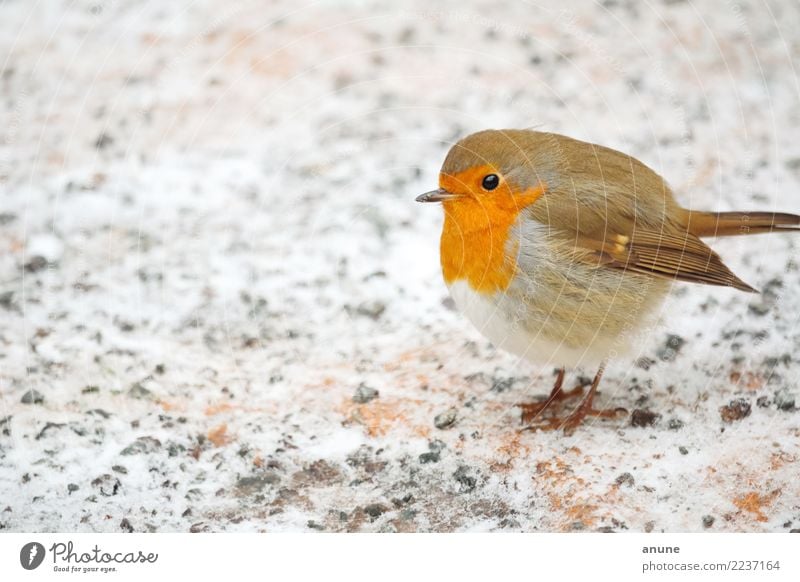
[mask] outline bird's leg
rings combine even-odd
[[[571,390],[566,391],[562,390],[565,376],[565,368],[560,368],[557,372],[556,380],[550,394],[546,400],[538,402],[518,404],[522,411],[522,420],[523,424],[529,424],[534,420],[551,404],[556,401],[562,401],[582,395],[584,385],[580,384]]]
[[[591,385],[589,392],[576,409],[565,418],[549,418],[539,423],[526,427],[526,430],[534,430],[538,429],[547,430],[554,430],[563,428],[565,434],[572,434],[577,427],[583,422],[586,417],[607,418],[612,418],[616,417],[620,414],[628,414],[624,408],[606,409],[595,409],[593,406],[593,399],[604,372],[605,364],[603,364],[598,371]]]

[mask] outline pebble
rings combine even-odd
[[[632,427],[644,427],[651,426],[657,422],[661,415],[645,409],[635,409],[632,413],[630,423]]]
[[[370,387],[363,383],[361,383],[357,388],[354,395],[352,399],[354,402],[362,404],[367,403],[379,397],[379,392],[377,389]]]
[[[419,455],[419,461],[421,464],[436,463],[440,460],[440,452],[427,452]]]
[[[635,478],[628,472],[626,472],[621,474],[615,479],[615,483],[619,486],[624,485],[628,487],[633,487],[635,483]]]
[[[160,441],[154,437],[144,436],[138,438],[131,444],[121,451],[121,455],[126,455],[148,454],[159,450],[162,446]]]
[[[100,495],[108,497],[117,495],[118,491],[121,486],[121,481],[117,478],[110,474],[104,474],[92,480],[91,484],[100,494]]]
[[[357,306],[355,310],[356,314],[367,317],[373,320],[378,320],[385,311],[387,306],[383,302],[377,301],[363,303]]]
[[[36,390],[32,389],[24,393],[21,399],[21,403],[26,404],[42,404],[44,401],[44,396]]]
[[[370,518],[372,522],[379,518],[382,514],[386,513],[389,509],[388,507],[380,503],[374,503],[368,505],[364,507],[364,511]]]
[[[791,412],[797,409],[796,403],[797,399],[796,394],[787,390],[778,390],[774,396],[774,403],[780,411]]]
[[[660,360],[668,362],[674,361],[681,349],[687,342],[681,336],[670,334],[668,335],[664,346],[658,350],[656,355]]]
[[[751,414],[751,405],[745,398],[741,398],[730,401],[727,405],[720,407],[720,416],[724,422],[729,423],[745,418]]]
[[[146,399],[152,399],[152,392],[143,386],[140,382],[135,382],[132,386],[128,391],[128,396],[132,398],[141,400]]]
[[[243,496],[249,496],[260,492],[270,485],[276,484],[280,482],[280,476],[275,473],[266,473],[262,475],[243,477],[237,481],[235,486],[238,495]]]
[[[459,484],[459,493],[469,493],[475,490],[477,483],[477,479],[473,476],[469,474],[469,468],[462,465],[453,473],[453,477]]]
[[[26,247],[26,260],[24,267],[27,271],[34,272],[40,270],[50,265],[56,264],[61,260],[64,250],[63,242],[59,238],[52,234],[48,233],[42,233],[31,236],[28,240]]]
[[[446,429],[452,427],[455,423],[457,419],[457,411],[455,408],[451,408],[444,412],[437,415],[434,419],[434,424],[436,428],[441,429]]]
[[[676,418],[673,418],[669,420],[668,425],[668,429],[673,430],[679,430],[683,428],[685,423],[681,420]]]

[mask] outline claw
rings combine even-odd
[[[558,417],[536,420],[538,415],[554,401],[574,397],[575,393],[581,394],[584,386],[581,385],[567,392],[560,391],[563,380],[563,371],[559,372],[559,378],[549,398],[543,402],[519,405],[523,409],[522,422],[529,425],[521,429],[525,431],[532,430],[554,430],[563,429],[566,435],[572,434],[586,417],[605,418],[609,419],[628,414],[627,409],[619,407],[612,409],[594,409],[592,403],[604,371],[604,366],[601,366],[591,385],[589,392],[575,410],[565,417]]]

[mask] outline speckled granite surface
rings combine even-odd
[[[537,126],[629,151],[666,176],[684,204],[703,208],[800,210],[800,112],[795,56],[800,48],[796,2],[703,2],[503,3],[319,3],[308,7],[240,1],[176,3],[95,1],[3,3],[0,9],[2,118],[0,160],[0,531],[48,531],[787,531],[800,528],[800,328],[799,239],[784,235],[713,243],[737,274],[766,291],[759,297],[722,289],[676,285],[659,327],[642,339],[638,357],[614,364],[603,383],[600,403],[636,411],[626,420],[588,424],[573,435],[520,433],[517,404],[547,394],[553,373],[494,350],[447,302],[438,269],[439,211],[412,203],[415,195],[432,187],[449,142],[485,127]]]

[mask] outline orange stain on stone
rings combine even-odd
[[[756,520],[760,522],[765,522],[769,520],[763,512],[774,500],[780,494],[780,490],[776,490],[765,495],[761,495],[753,491],[734,498],[733,503],[739,510],[753,514]]]
[[[212,444],[217,447],[223,446],[232,441],[231,437],[227,433],[227,425],[224,423],[210,430],[207,437]]]
[[[444,202],[445,219],[440,244],[441,264],[445,282],[450,284],[458,280],[466,280],[472,289],[485,293],[493,293],[507,289],[516,272],[515,248],[509,249],[507,243],[510,231],[521,211],[532,204],[544,194],[546,187],[540,186],[516,193],[504,182],[490,193],[480,188],[483,177],[496,171],[491,166],[485,165],[468,169],[455,175],[440,174],[439,182],[440,188],[461,196]]]
[[[349,400],[343,404],[341,408],[344,415],[348,420],[362,425],[369,436],[383,436],[395,425],[406,421],[406,417],[399,409],[396,403],[392,404],[378,401],[371,402],[366,404],[356,404]]]

